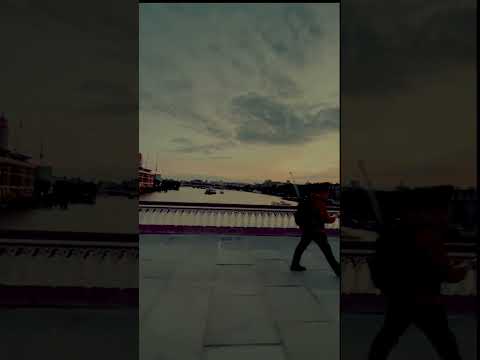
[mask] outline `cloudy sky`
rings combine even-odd
[[[472,0],[405,0],[390,2],[376,0],[342,1],[341,90],[342,117],[341,122],[341,181],[347,183],[353,179],[361,179],[357,165],[359,159],[365,160],[373,182],[382,187],[390,187],[402,183],[412,186],[451,184],[462,186],[476,186],[477,147],[476,128],[477,108],[476,1]]]
[[[156,161],[163,175],[173,177],[221,178],[242,181],[287,180],[291,170],[299,181],[339,181],[339,6],[335,4],[283,5],[276,4],[250,5],[194,5],[140,4],[140,109],[139,146],[149,166],[154,168]]]
[[[0,3],[0,20],[6,31],[0,32],[0,41],[2,45],[1,68],[0,109],[9,118],[11,147],[38,158],[42,137],[44,142],[45,157],[54,167],[54,175],[116,180],[129,179],[137,177],[138,131],[138,27],[137,4],[133,2],[121,3],[112,0],[72,2],[57,0],[39,1],[29,0],[5,0]]]

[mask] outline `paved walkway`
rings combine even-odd
[[[383,320],[383,316],[370,314],[343,314],[341,320],[341,356],[342,360],[357,360],[367,359],[368,351],[371,343],[382,324]],[[439,358],[429,342],[421,332],[415,327],[411,326],[401,338],[398,344],[391,353],[389,360],[419,359],[426,360],[438,360]],[[449,319],[450,329],[455,333],[461,354],[463,360],[472,360],[477,359],[477,352],[476,348],[477,336],[477,321],[474,315],[470,316],[460,315],[458,316],[451,316]]]
[[[46,359],[66,359],[70,360],[103,359],[128,360],[138,358],[138,309],[88,309],[20,308],[14,309],[0,308],[0,319],[1,358],[7,360]]]
[[[292,273],[288,270],[291,255],[298,239],[286,237],[252,237],[143,235],[140,242],[140,360],[180,360],[261,359],[280,360],[339,359],[339,318],[338,309],[339,281],[328,267],[322,253],[313,243],[305,253],[303,263],[309,270],[304,273]],[[331,240],[332,245],[338,257],[338,240]]]

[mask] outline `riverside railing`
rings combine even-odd
[[[72,306],[86,304],[94,305],[101,304],[133,305],[138,304],[138,236],[134,234],[109,234],[53,232],[0,231],[0,305],[63,305]]]
[[[290,206],[227,204],[185,203],[150,202],[141,200],[139,210],[140,233],[216,232],[221,233],[236,233],[254,235],[299,235],[300,231],[295,223],[294,216],[296,207]],[[339,225],[338,219],[335,223],[326,225],[327,231],[332,236],[338,235]],[[333,213],[338,213],[339,209],[334,207],[328,209]]]

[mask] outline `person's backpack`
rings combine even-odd
[[[409,232],[398,229],[390,229],[387,231],[381,231],[379,236],[376,241],[374,254],[367,258],[367,262],[373,284],[384,294],[399,293],[411,291],[417,286],[418,272],[422,272],[419,268],[419,263],[417,254],[412,246]]]
[[[306,199],[301,199],[298,204],[297,207],[296,211],[294,214],[295,224],[296,222],[297,226],[302,227],[304,226],[306,222],[307,212],[307,208],[308,204]]]

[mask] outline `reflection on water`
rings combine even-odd
[[[270,205],[274,202],[283,201],[280,197],[261,194],[230,190],[223,190],[224,192],[222,195],[217,189],[217,194],[211,195],[205,194],[205,189],[201,189],[186,187],[182,187],[177,191],[160,192],[142,195],[141,200],[150,201],[182,202],[197,203],[217,203],[236,204],[259,205]],[[286,201],[284,202],[291,205],[296,205],[296,202]]]
[[[135,199],[130,199],[123,197],[114,197],[98,196],[95,205],[83,204],[70,204],[67,210],[63,210],[58,208],[46,209],[48,208],[21,210],[0,210],[0,230],[17,230],[58,231],[89,232],[114,233],[137,233],[138,229],[138,201]]]

